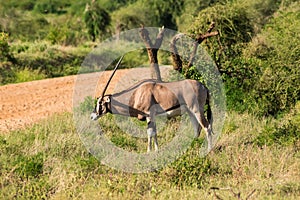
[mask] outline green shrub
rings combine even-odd
[[[33,177],[37,177],[43,173],[43,171],[44,157],[42,153],[38,153],[38,154],[30,156],[22,156],[20,155],[15,162],[15,164],[17,167],[15,171],[21,177],[26,178]]]
[[[98,100],[94,100],[91,96],[86,96],[88,97],[85,97],[84,101],[81,103],[80,104],[78,108],[74,108],[77,110],[75,111],[79,113],[77,114],[82,114],[91,113],[91,112],[94,108],[96,104],[96,101]]]
[[[233,2],[235,3],[221,4],[217,4],[213,6],[200,11],[192,26],[189,31],[192,34],[198,34],[205,33],[207,29],[208,24],[212,22],[216,23],[217,30],[219,31],[221,43],[226,50],[225,53],[230,53],[230,48],[235,44],[240,43],[249,42],[254,32],[254,25],[249,15],[246,7],[240,6],[239,2]],[[214,42],[218,40],[213,40],[208,43],[208,45],[215,45],[217,46],[210,46],[214,48],[212,52],[218,50],[219,44]]]
[[[15,72],[12,67],[12,63],[8,62],[0,62],[0,85],[2,85],[15,82],[16,78],[16,76]]]
[[[240,60],[245,61],[237,63],[235,68],[234,73],[238,72],[244,65],[248,75],[235,82],[234,81],[238,76],[228,77],[226,82],[231,92],[237,94],[233,97],[237,97],[238,101],[246,109],[261,116],[264,115],[276,115],[288,110],[300,99],[300,55],[300,47],[299,27],[300,17],[299,13],[293,9],[288,9],[281,12],[264,27],[262,31],[244,50]],[[240,107],[233,102],[231,107]],[[231,98],[228,98],[229,102]]]
[[[17,12],[16,16],[11,16],[12,19],[15,19],[11,23],[9,28],[9,32],[11,32],[11,37],[17,40],[27,41],[31,41],[45,38],[46,35],[48,31],[49,25],[48,21],[42,16],[23,16]]]
[[[290,121],[289,122],[285,124],[282,126],[280,126],[276,124],[274,126],[270,126],[266,125],[262,132],[261,132],[257,138],[256,138],[254,143],[259,146],[265,146],[263,145],[271,146],[275,144],[283,146],[286,146],[296,144],[296,142],[300,140],[300,128]]]
[[[84,172],[89,173],[96,168],[99,167],[99,162],[93,155],[89,154],[84,156],[79,157],[73,161],[77,163]]]
[[[296,150],[298,144],[299,146],[300,136],[300,101],[298,101],[294,107],[293,109],[289,110],[289,112],[285,114],[280,116],[278,121],[277,122],[273,124],[269,124],[265,125],[263,129],[256,138],[255,137],[254,143],[259,146],[268,145],[266,146],[278,145],[285,146],[294,145]]]
[[[50,44],[59,44],[59,41],[60,43],[63,37],[63,34],[60,28],[58,27],[51,27],[49,32],[46,38],[48,40],[52,43]]]
[[[15,73],[15,78],[14,82],[16,83],[25,82],[36,80],[41,80],[46,78],[46,75],[39,72],[39,70],[30,70],[27,68],[24,69],[16,72]]]
[[[114,135],[110,138],[111,142],[112,142],[117,146],[122,148],[136,151],[137,149],[136,141],[134,139],[127,137],[129,136],[124,136],[119,134],[118,135]]]
[[[35,5],[35,1],[29,0],[24,0],[26,1],[21,1],[20,3],[20,7],[21,9],[30,11],[34,9]]]
[[[1,32],[0,33],[0,85],[12,82],[14,82],[16,77],[14,76],[16,76],[13,70],[13,65],[16,61],[11,50],[11,48],[8,42],[9,41],[9,37],[7,33]]]
[[[216,27],[215,29],[219,31],[219,36],[207,39],[203,46],[207,50],[209,55],[211,55],[219,70],[225,83],[228,106],[230,109],[235,108],[238,104],[242,105],[244,97],[244,87],[243,82],[248,82],[253,77],[252,75],[256,69],[249,70],[247,62],[241,55],[243,50],[255,33],[255,26],[250,14],[250,6],[245,5],[241,6],[241,2],[235,1],[231,1],[225,4],[217,3],[200,11],[189,31],[192,35],[201,34],[205,33],[210,23],[215,21]],[[189,77],[199,79],[200,75],[193,76],[194,71],[188,71]],[[208,68],[204,63],[195,63],[204,69]],[[205,77],[204,80],[214,80],[213,77]]]
[[[202,188],[207,182],[207,177],[217,173],[218,169],[214,167],[209,159],[210,158],[204,157],[206,158],[201,158],[198,156],[189,157],[188,155],[184,155],[176,161],[170,166],[168,170],[166,170],[167,176],[169,178],[171,183],[172,183],[178,187],[183,188],[187,186],[199,188]]]
[[[35,11],[42,13],[55,13],[56,11],[56,6],[55,8],[54,4],[50,4],[47,2],[48,3],[44,2],[40,2],[36,4],[34,10],[35,8]]]
[[[54,0],[46,1],[40,0],[42,1],[39,1],[35,4],[34,9],[36,12],[46,14],[50,13],[61,14],[66,13],[66,10],[64,10],[65,8],[70,6],[70,3],[63,1]]]
[[[216,26],[220,33],[220,39],[208,39],[205,46],[214,58],[225,82],[227,98],[228,108],[240,111],[249,111],[261,116],[272,115],[276,115],[291,108],[300,97],[300,73],[299,66],[300,62],[299,37],[299,8],[299,3],[291,4],[290,8],[282,8],[281,12],[276,13],[275,17],[269,21],[266,21],[266,17],[272,15],[279,7],[279,1],[275,4],[268,8],[270,1],[265,2],[257,1],[251,3],[241,4],[245,1],[234,1],[223,5],[219,4],[201,11],[191,31],[193,34],[204,32],[208,23],[212,21],[216,21]],[[258,23],[254,21],[254,13],[258,15]],[[256,35],[260,26],[264,26],[260,34]]]
[[[256,101],[254,97],[250,95],[253,88],[255,84],[260,78],[262,69],[268,64],[255,58],[248,58],[241,56],[239,56],[229,61],[224,64],[226,69],[226,73],[222,74],[222,76],[225,81],[225,88],[227,97],[226,101],[228,109],[229,109],[241,112],[247,111],[251,111],[255,113],[259,113],[260,109],[263,111],[262,107],[257,107]]]
[[[6,61],[10,62],[14,62],[15,60],[13,55],[10,49],[10,47],[8,43],[9,39],[9,35],[7,33],[1,32],[0,33],[0,62],[4,62]]]
[[[127,30],[137,28],[139,28],[142,24],[146,26],[161,26],[165,24],[158,24],[156,20],[155,21],[156,16],[155,15],[157,10],[156,10],[149,8],[149,3],[146,3],[142,1],[138,1],[136,2],[120,8],[112,13],[112,25],[113,23],[115,29],[119,31]]]
[[[127,53],[122,62],[122,65],[126,67],[124,68],[129,68],[140,67],[144,65],[148,65],[149,62],[147,54],[146,49],[141,49],[133,51]]]
[[[39,78],[38,74],[45,77],[45,78],[49,78],[77,74],[77,73],[84,58],[84,54],[75,52],[67,52],[60,49],[55,46],[48,46],[48,44],[43,43],[41,44],[31,45],[26,52],[21,54],[17,56],[18,63],[17,67],[19,68],[15,71],[21,71],[27,69],[31,71],[35,72],[36,77]]]
[[[53,24],[48,32],[48,33],[45,38],[47,40],[51,42],[51,44],[57,44],[65,46],[67,46],[71,45],[76,46],[80,43],[82,42],[82,38],[84,37],[85,33],[78,29],[81,29],[83,24],[77,22],[77,24],[76,24],[69,19],[65,19],[66,21],[67,22],[63,25],[59,24]]]
[[[102,38],[108,35],[109,30],[108,29],[108,25],[109,27],[111,21],[110,14],[97,3],[92,1],[92,3],[91,4],[87,4],[86,9],[84,13],[84,21],[86,25],[86,27],[88,31],[89,36],[91,36],[92,40],[92,41],[96,41],[97,36],[98,37]]]

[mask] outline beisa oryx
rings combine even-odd
[[[104,114],[109,113],[133,117],[135,117],[141,120],[147,120],[148,145],[147,150],[149,152],[152,146],[152,137],[154,140],[155,151],[158,151],[157,133],[156,131],[155,116],[162,114],[166,114],[168,118],[177,116],[183,114],[184,112],[188,112],[194,126],[195,133],[195,137],[198,137],[202,128],[205,130],[208,143],[208,153],[212,148],[212,114],[209,102],[210,97],[208,89],[203,85],[197,81],[188,79],[174,82],[161,82],[151,79],[141,81],[121,92],[113,94],[105,95],[105,92],[110,81],[115,71],[123,58],[121,57],[113,72],[111,77],[103,91],[101,96],[97,100],[96,105],[91,115],[91,120],[96,120]],[[207,119],[205,118],[204,109],[205,104],[207,104]]]

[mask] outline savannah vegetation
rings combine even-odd
[[[0,134],[0,199],[7,199],[94,199],[121,199],[240,199],[297,199],[300,195],[300,37],[300,0],[190,0],[148,1],[144,0],[116,1],[103,0],[93,1],[57,0],[25,1],[3,0],[0,4],[0,84],[7,84],[76,74],[86,54],[91,51],[96,44],[121,31],[144,26],[164,26],[192,36],[206,32],[208,25],[213,21],[219,34],[204,41],[201,45],[214,59],[223,79],[227,98],[227,115],[222,134],[213,152],[201,159],[197,151],[204,138],[196,139],[184,155],[160,170],[143,174],[133,174],[117,171],[103,165],[87,151],[78,136],[70,113],[57,114],[28,128]],[[128,151],[143,151],[146,146],[146,141],[126,135],[113,124],[113,116],[109,115],[100,120],[107,137],[118,146]],[[124,67],[148,64],[146,49],[127,55],[124,59]],[[165,133],[158,134],[159,140],[166,143],[173,130],[171,126],[166,128]],[[192,67],[183,72],[189,78],[201,79]],[[159,62],[166,62],[170,60],[168,54],[159,54]],[[93,106],[93,101],[88,98],[83,106],[89,108]]]

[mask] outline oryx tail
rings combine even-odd
[[[207,90],[207,97],[206,101],[207,107],[207,119],[210,125],[211,124],[212,126],[213,119],[212,112],[210,104],[211,98],[209,90]]]

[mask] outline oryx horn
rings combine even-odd
[[[121,56],[121,57],[115,67],[106,85],[103,90],[101,97],[103,97],[108,87],[108,86],[114,75],[122,60],[124,56],[125,55]]]

